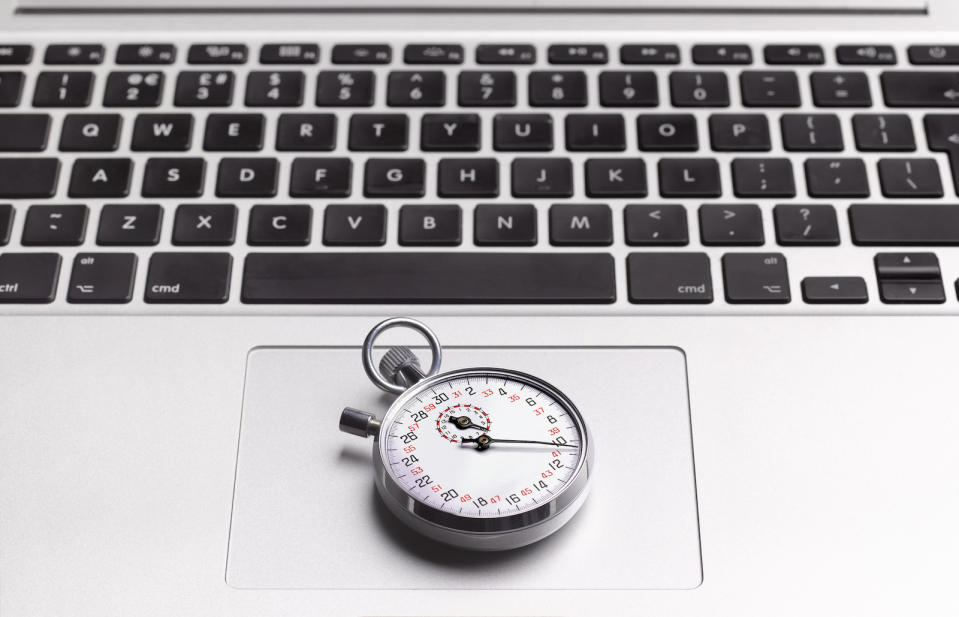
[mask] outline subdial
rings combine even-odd
[[[451,443],[459,444],[463,438],[475,438],[488,432],[491,427],[491,419],[488,413],[480,407],[468,403],[466,404],[456,404],[446,408],[438,414],[436,421],[436,430],[442,437]]]

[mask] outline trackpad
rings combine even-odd
[[[443,370],[483,366],[513,369],[540,377],[564,391],[578,407],[591,431],[596,452],[592,486],[586,504],[568,525],[547,539],[527,547],[502,553],[471,553],[431,542],[406,528],[381,503],[373,484],[371,439],[364,440],[338,431],[339,412],[346,406],[367,410],[382,418],[392,399],[375,388],[362,371],[359,348],[258,348],[249,353],[243,406],[226,582],[237,588],[416,589],[430,588],[543,589],[686,589],[698,586],[702,579],[685,358],[680,350],[669,348],[466,348],[444,347]]]

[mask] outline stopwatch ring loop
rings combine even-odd
[[[432,355],[432,362],[426,377],[432,377],[439,372],[442,359],[442,353],[439,341],[435,333],[423,323],[414,319],[402,317],[395,317],[383,321],[375,326],[368,334],[363,345],[363,367],[369,378],[378,388],[393,394],[402,394],[407,388],[389,381],[379,372],[373,361],[373,348],[376,338],[386,330],[396,327],[406,327],[417,331],[427,339]]]

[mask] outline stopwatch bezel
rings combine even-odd
[[[377,437],[375,462],[378,487],[393,510],[442,529],[467,536],[499,535],[522,531],[555,520],[561,523],[558,516],[570,506],[581,504],[589,481],[589,470],[592,466],[592,445],[587,426],[579,410],[567,396],[553,385],[540,378],[520,371],[491,367],[473,367],[441,373],[418,382],[405,391],[393,402],[382,421],[383,429]],[[532,509],[515,514],[492,517],[469,517],[443,511],[415,498],[400,485],[388,465],[386,430],[411,399],[421,392],[441,383],[471,375],[495,377],[525,382],[541,390],[559,403],[571,417],[579,433],[581,442],[581,454],[570,480],[563,488],[547,501]],[[448,543],[460,543],[455,540],[437,538]],[[544,537],[556,529],[552,529],[539,535]]]

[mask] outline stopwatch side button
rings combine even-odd
[[[340,430],[344,432],[365,438],[369,436],[377,436],[380,430],[381,424],[373,414],[347,407],[342,412],[340,417],[339,426]]]

